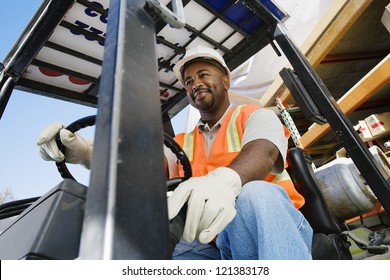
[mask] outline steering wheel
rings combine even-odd
[[[164,144],[176,155],[184,170],[184,177],[173,178],[168,180],[166,186],[167,184],[168,191],[173,191],[178,184],[188,179],[192,176],[192,172],[190,162],[188,158],[185,153],[177,142],[170,136],[165,132],[163,133],[164,139]],[[95,125],[96,119],[96,115],[92,115],[77,120],[66,127],[66,129],[74,133],[81,129],[91,126]],[[76,180],[70,172],[66,164],[65,160],[56,163],[57,168],[60,174],[64,179],[68,178],[71,179]],[[65,148],[60,139],[59,133],[58,135],[57,133],[56,140],[57,145],[62,153],[65,153]]]
[[[168,179],[166,183],[167,191],[172,191],[182,182],[188,179],[192,176],[192,171],[189,159],[188,158],[183,150],[177,142],[170,136],[165,132],[163,133],[164,139],[164,143],[177,157],[180,163],[183,167],[184,173],[184,177],[180,177],[176,178]],[[171,250],[173,251],[174,247],[180,240],[183,233],[185,222],[187,208],[186,203],[176,217],[169,221],[170,234],[171,238]],[[96,119],[96,115],[92,115],[77,120],[66,127],[66,129],[74,133],[81,129],[91,126],[95,125]],[[56,166],[63,179],[69,178],[70,179],[76,180],[72,175],[66,165],[65,160],[60,162],[56,162]],[[59,132],[56,137],[56,141],[57,145],[62,153],[65,153],[65,148],[60,139]]]

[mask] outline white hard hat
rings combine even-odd
[[[194,47],[187,50],[185,55],[183,59],[179,60],[173,68],[174,73],[184,86],[184,79],[183,74],[184,66],[189,62],[194,60],[199,61],[199,60],[203,61],[208,62],[215,65],[223,70],[228,76],[230,82],[230,75],[231,77],[230,71],[225,62],[222,56],[219,52],[212,48],[201,45]]]

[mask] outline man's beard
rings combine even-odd
[[[210,91],[205,97],[200,100],[200,102],[195,102],[197,101],[193,100],[193,106],[199,110],[200,111],[207,111],[213,107],[215,103],[215,99],[213,94]]]

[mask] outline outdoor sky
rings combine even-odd
[[[14,199],[19,199],[36,196],[40,196],[58,184],[62,180],[53,162],[44,161],[40,158],[38,149],[36,145],[36,141],[42,129],[51,123],[56,122],[68,124],[78,119],[89,115],[96,114],[96,109],[16,90],[14,90],[2,117],[0,121],[0,192],[9,186],[13,190]],[[42,2],[42,0],[0,0],[0,9],[1,13],[0,22],[0,61],[2,62]],[[88,184],[89,171],[79,166],[75,168],[69,167],[75,178],[84,184]],[[94,129],[86,129],[84,133],[92,135]]]

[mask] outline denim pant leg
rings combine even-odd
[[[190,243],[183,240],[180,241],[176,246],[172,256],[172,260],[221,260],[221,255],[219,249],[214,246],[210,244],[202,244],[196,240]]]
[[[266,260],[311,259],[311,249],[313,232],[309,224],[299,210],[295,208],[284,189],[280,186],[268,183],[264,181],[253,181],[244,185],[236,203],[237,214],[233,220],[219,235],[217,241],[217,245],[221,252],[222,259],[262,259]]]

